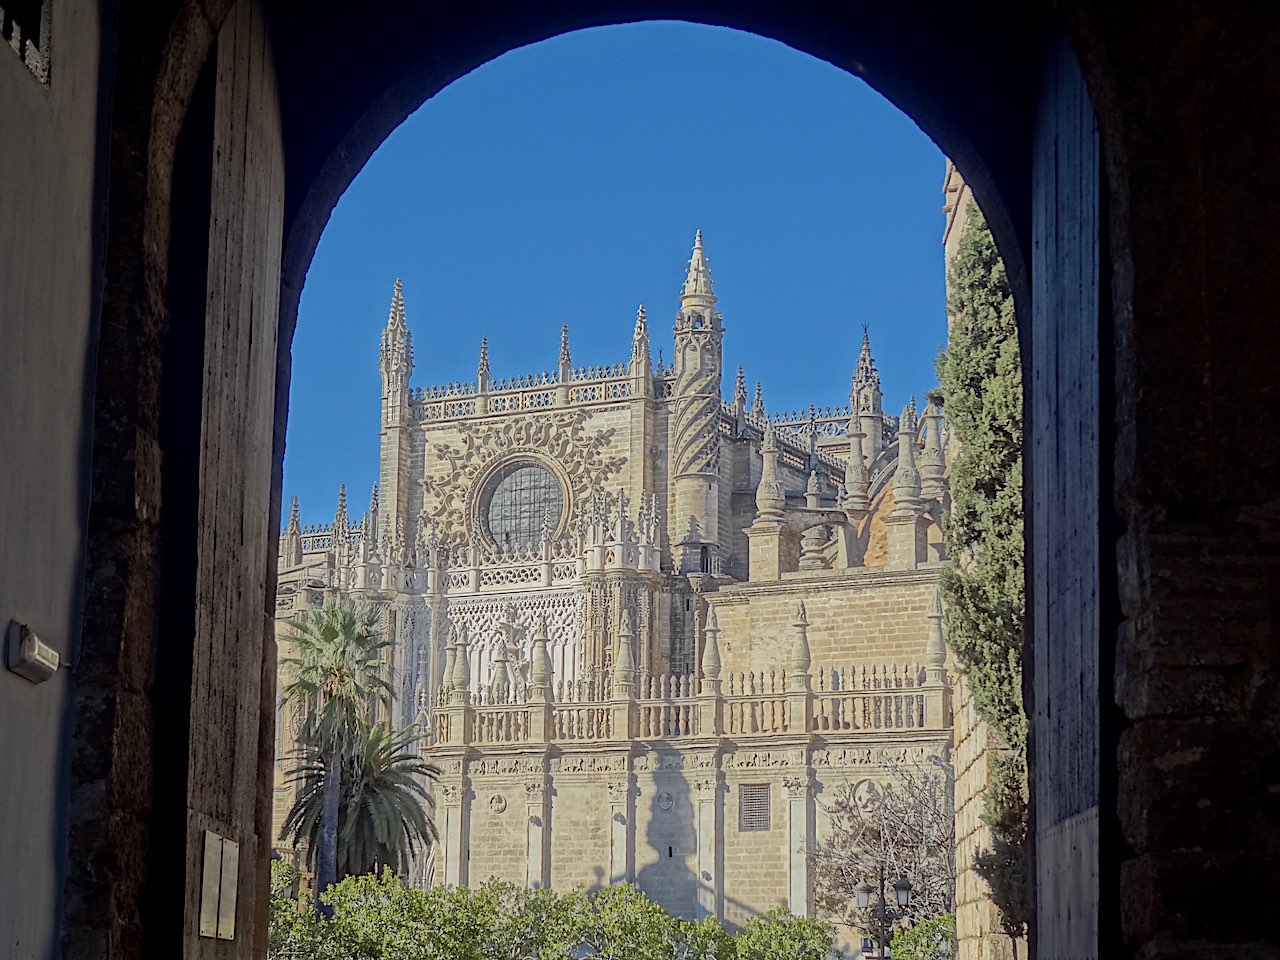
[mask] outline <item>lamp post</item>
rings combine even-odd
[[[890,911],[885,901],[885,891],[886,879],[884,862],[882,860],[879,870],[879,898],[875,912],[877,917],[878,953],[879,960],[885,960],[885,946],[886,932]],[[910,900],[911,884],[903,874],[892,885],[898,910],[893,912],[894,921],[901,917]],[[866,881],[854,890],[859,909],[868,909],[874,888]]]

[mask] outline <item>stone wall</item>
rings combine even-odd
[[[990,847],[990,832],[981,819],[983,799],[989,780],[991,736],[988,726],[976,713],[971,692],[961,677],[954,686],[955,745],[953,759],[955,782],[956,849],[956,929],[959,942],[959,960],[1014,960],[1014,945],[1001,931],[999,913],[990,897],[990,888],[973,867],[975,854]],[[1019,941],[1017,956],[1026,956],[1024,941]]]
[[[725,672],[764,671],[783,668],[788,658],[798,598],[804,600],[810,619],[809,635],[815,669],[853,662],[887,664],[923,661],[929,626],[928,613],[941,567],[927,565],[917,570],[895,571],[871,568],[813,575],[787,574],[781,582],[731,584],[702,596],[715,611],[722,631],[721,650]]]
[[[103,252],[97,231],[104,213],[102,117],[107,115],[98,95],[103,55],[98,2],[57,2],[57,48],[45,85],[7,43],[0,43],[0,313],[0,634],[7,634],[10,621],[28,625],[70,665],[80,658],[93,382]],[[0,846],[6,862],[22,868],[0,871],[0,954],[19,960],[38,960],[58,953],[59,908],[66,872],[69,754],[64,746],[74,686],[69,668],[38,685],[0,668],[0,808],[10,813],[0,821]],[[41,4],[4,5],[28,30],[37,27]],[[93,685],[90,695],[106,697],[98,715],[103,718],[120,698]],[[86,816],[103,817],[105,800],[100,792]]]
[[[863,780],[884,780],[888,765],[903,761],[921,763],[950,755],[950,717],[937,716],[924,728],[748,737],[673,739],[626,743],[604,741],[521,746],[479,745],[461,753],[452,745],[438,746],[431,755],[445,769],[438,792],[437,819],[449,826],[444,863],[437,865],[434,882],[477,885],[492,877],[537,887],[545,878],[555,889],[596,889],[612,882],[630,881],[671,913],[690,918],[716,914],[735,930],[757,913],[779,907],[812,916],[813,891],[807,855],[826,834],[829,821],[820,813],[824,798]],[[770,813],[761,830],[739,822],[744,785],[766,788]],[[525,797],[546,792],[547,806],[529,807]]]

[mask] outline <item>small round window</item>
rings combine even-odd
[[[556,476],[543,466],[528,462],[515,462],[501,467],[488,483],[481,506],[481,514],[489,534],[498,545],[508,548],[533,546],[540,542],[544,525],[554,532],[560,524],[565,508],[564,493]]]

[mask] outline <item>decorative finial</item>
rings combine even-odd
[[[487,378],[490,376],[490,366],[487,340],[487,336],[483,336],[481,344],[477,371],[480,378]]]
[[[633,611],[628,607],[623,609],[618,638],[618,651],[614,669],[617,680],[628,689],[635,679],[636,669],[632,645],[635,634]]]
[[[369,512],[374,515],[379,510],[379,484],[375,481],[372,485]]]
[[[743,366],[738,364],[735,381],[735,394],[734,392],[735,405],[745,408],[747,400],[745,379]]]
[[[763,416],[765,411],[761,381],[758,378],[755,382],[754,396],[752,403],[752,410],[759,416]]]
[[[921,478],[916,462],[916,428],[913,405],[910,404],[903,409],[899,422],[898,437],[898,458],[892,486],[896,503],[893,513],[899,515],[915,513],[920,502],[921,486]]]
[[[703,650],[701,668],[702,677],[708,681],[718,681],[722,664],[718,641],[719,630],[717,617],[714,606],[709,606],[705,627],[706,642]]]
[[[288,523],[288,531],[294,533],[300,531],[299,501],[298,496],[294,495],[291,500],[291,505]]]
[[[804,603],[801,599],[797,604],[796,616],[793,626],[795,633],[791,651],[789,684],[792,689],[807,689],[809,684],[809,673],[812,662],[811,653],[807,636],[808,620]]]
[[[569,342],[569,329],[567,323],[562,324],[560,344],[559,363],[562,365],[571,365],[571,360]]]
[[[943,624],[944,612],[939,589],[935,587],[931,600],[928,616],[930,623],[926,647],[926,656],[927,660],[926,679],[941,681],[944,677],[943,670],[946,657],[946,649]]]
[[[548,649],[548,639],[545,613],[540,613],[536,624],[533,641],[531,671],[530,678],[533,686],[540,689],[546,688],[548,695],[552,679],[552,665]]]

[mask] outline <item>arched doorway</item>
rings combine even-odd
[[[132,761],[159,767],[187,760],[186,777],[167,775],[171,799],[182,805],[159,809],[148,795],[121,810],[134,836],[149,841],[152,861],[112,877],[113,895],[146,910],[139,936],[155,945],[166,941],[159,918],[185,916],[182,932],[166,923],[196,957],[214,949],[194,934],[202,890],[197,868],[207,834],[235,842],[261,834],[263,757],[270,764],[270,683],[262,673],[273,654],[263,626],[272,563],[264,547],[279,518],[279,480],[291,336],[302,279],[330,208],[378,143],[417,104],[467,69],[511,47],[577,27],[662,15],[661,9],[508,11],[484,21],[392,4],[381,13],[379,56],[367,57],[344,28],[344,10],[260,8],[243,1],[226,18],[181,20],[168,47],[156,44],[156,73],[182,93],[137,134],[152,165],[167,163],[185,116],[200,117],[199,70],[208,61],[203,120],[216,159],[207,179],[211,229],[202,255],[209,266],[203,314],[189,317],[200,346],[185,357],[208,385],[198,398],[203,431],[198,447],[187,447],[187,475],[172,480],[180,454],[167,464],[168,504],[188,503],[186,530],[140,530],[135,542],[113,543],[99,524],[91,528],[90,594],[111,550],[135,562],[163,543],[169,556],[186,556],[187,582],[169,566],[165,597],[193,597],[192,607],[170,601],[178,632],[199,638],[190,654],[160,659],[159,683],[193,694],[156,705],[155,717],[119,717],[116,728],[137,733]],[[1030,414],[1060,461],[1098,462],[1098,247],[1065,237],[1064,256],[1036,260],[1028,252],[1060,238],[1059,223],[1077,224],[1080,238],[1097,238],[1099,185],[1095,133],[1082,78],[1063,44],[1042,57],[1040,15],[1004,16],[995,35],[973,23],[941,20],[925,32],[909,11],[773,15],[708,7],[695,18],[773,36],[860,74],[918,121],[960,166],[988,213],[1007,258],[1028,327]],[[1036,626],[1063,639],[1055,649],[1088,677],[1083,698],[1073,678],[1037,668],[1035,707],[1053,704],[1056,729],[1065,731],[1035,775],[1057,805],[1039,805],[1037,829],[1062,848],[1039,856],[1067,880],[1041,908],[1040,936],[1055,945],[1097,929],[1080,917],[1096,917],[1097,874],[1073,850],[1096,850],[1100,779],[1096,691],[1107,684],[1097,645],[1100,552],[1096,531],[1103,476],[1048,470],[1032,477],[1032,530],[1055,561],[1037,565],[1037,577],[1058,569],[1057,545],[1072,543],[1071,584],[1034,580],[1031,601],[1048,619]],[[180,239],[162,172],[122,156],[115,162],[155,179],[144,195],[111,208],[118,245],[148,250],[135,286],[109,289],[105,311],[152,358],[163,348],[159,321],[181,302],[163,282],[182,271],[178,261],[165,262]],[[102,602],[85,640],[146,660],[158,645],[158,627],[126,618],[130,600],[146,610],[153,581],[126,584],[124,601]],[[97,445],[94,478],[105,485],[135,449],[138,437],[106,430]],[[98,405],[106,417],[113,393],[143,394],[163,379],[145,371],[117,383],[100,375]],[[253,875],[242,868],[244,901],[235,910],[242,929],[252,923]],[[117,782],[127,774],[126,751],[117,751],[99,781]],[[1048,598],[1080,586],[1069,620]],[[144,422],[171,451],[182,430]],[[138,484],[142,503],[167,499],[145,478]],[[118,838],[73,849],[73,857],[118,846]],[[69,924],[103,927],[73,904]],[[1070,374],[1052,381],[1034,375],[1066,365]],[[256,442],[274,421],[274,447]],[[139,81],[149,104],[154,92],[149,78]],[[1035,421],[1043,409],[1055,410],[1056,420]],[[215,59],[203,56],[217,32]]]

